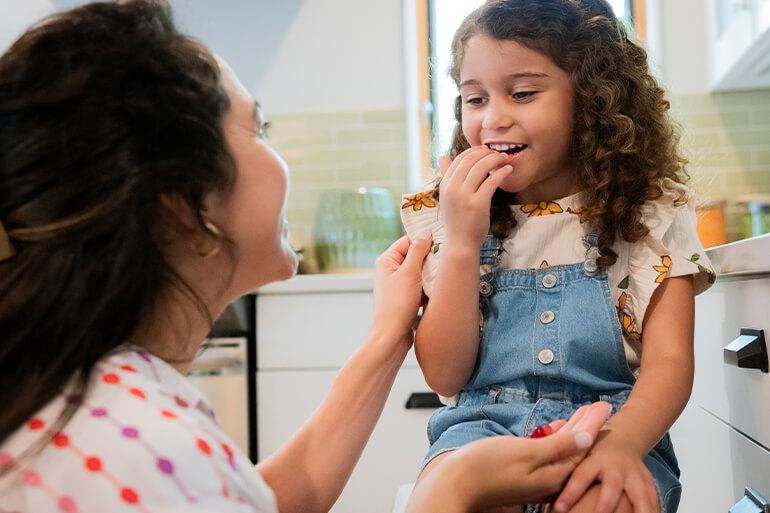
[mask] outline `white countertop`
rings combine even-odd
[[[770,272],[770,233],[760,236],[738,241],[706,250],[706,253],[711,261],[718,275],[762,274]]]
[[[323,274],[297,275],[286,281],[272,283],[261,288],[255,292],[259,295],[298,293],[337,292],[364,291],[369,291],[373,290],[374,277],[373,272],[359,272],[347,274]]]

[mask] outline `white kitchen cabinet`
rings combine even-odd
[[[682,496],[679,509],[680,513],[728,512],[744,495],[746,486],[752,487],[766,498],[770,497],[770,453],[765,449],[692,401],[670,431],[681,470]]]
[[[262,459],[270,455],[291,437],[312,414],[329,392],[339,369],[363,340],[371,320],[373,304],[371,276],[352,275],[348,276],[299,276],[287,282],[270,285],[257,292],[257,378],[256,382],[258,457]],[[428,448],[426,430],[427,420],[434,409],[405,409],[410,394],[429,391],[411,351],[398,375],[379,422],[345,490],[333,509],[332,513],[384,513],[392,509],[399,485],[415,481],[422,459]]]
[[[692,396],[686,410],[670,431],[681,469],[683,489],[680,513],[709,511],[726,512],[741,500],[748,486],[767,500],[770,498],[770,374],[760,369],[739,367],[726,357],[724,349],[740,336],[742,327],[763,330],[766,338],[770,335],[770,317],[767,312],[770,300],[770,234],[708,250],[709,257],[721,273],[713,287],[696,298],[695,343],[695,378]],[[746,509],[753,512],[762,509]]]

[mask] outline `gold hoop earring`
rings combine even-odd
[[[213,247],[209,249],[203,249],[206,244],[205,242],[203,243],[198,243],[194,244],[194,249],[199,257],[206,258],[214,255],[218,253],[220,249],[220,245],[216,242]],[[204,218],[203,223],[205,228],[209,231],[213,238],[218,240],[221,236],[222,232],[214,223],[209,220]]]

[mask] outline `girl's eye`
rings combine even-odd
[[[267,122],[262,123],[259,128],[258,137],[261,139],[266,139],[268,136],[268,131],[269,131],[271,127],[271,123],[269,121],[265,121]]]
[[[535,95],[535,91],[520,91],[522,92],[517,92],[512,95],[514,99],[520,101],[529,99]]]
[[[466,101],[467,104],[474,105],[481,105],[483,102],[483,98],[479,97],[474,97],[476,98],[468,98]]]

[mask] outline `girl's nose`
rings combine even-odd
[[[482,128],[488,130],[493,130],[503,128],[509,128],[514,122],[513,116],[506,107],[497,103],[490,103],[487,108],[482,121]]]

